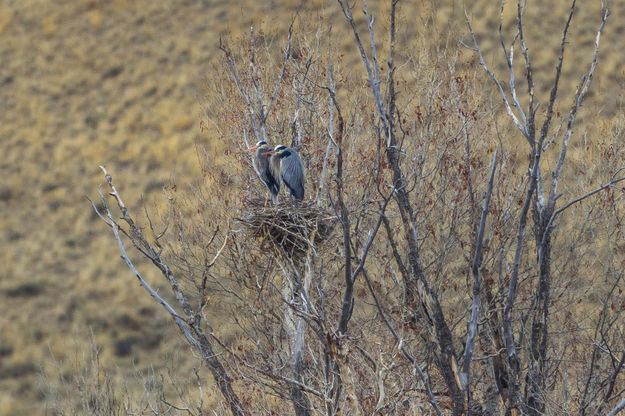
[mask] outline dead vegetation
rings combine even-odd
[[[316,201],[307,201],[300,203],[290,202],[274,205],[262,199],[251,199],[244,202],[246,212],[244,216],[238,219],[247,229],[250,236],[260,240],[260,249],[274,251],[281,255],[284,253],[294,260],[300,260],[309,250],[321,244],[327,240],[333,231],[338,217],[330,211],[319,206]]]
[[[125,372],[139,356],[141,368],[157,362],[171,351],[186,350],[163,314],[156,313],[137,285],[127,285],[127,273],[108,235],[102,232],[84,203],[83,193],[92,194],[99,180],[96,164],[106,163],[117,176],[131,209],[140,212],[141,195],[146,194],[146,205],[162,204],[161,187],[177,184],[179,188],[201,177],[196,149],[205,150],[212,163],[230,164],[234,159],[223,151],[230,128],[242,137],[237,123],[208,112],[202,115],[203,132],[197,126],[197,91],[203,75],[227,88],[228,78],[218,73],[217,37],[230,27],[232,40],[245,35],[251,22],[276,49],[299,2],[286,1],[271,10],[259,2],[245,2],[241,9],[229,6],[228,2],[167,5],[161,2],[51,2],[39,0],[0,5],[0,48],[7,64],[0,68],[0,97],[0,141],[5,152],[0,189],[0,257],[7,265],[0,274],[0,302],[5,319],[0,324],[2,369],[19,368],[25,363],[46,362],[49,348],[61,356],[67,349],[64,341],[72,328],[93,327],[103,348],[102,365],[121,369],[113,382],[115,389],[124,386]],[[605,35],[596,80],[585,105],[588,116],[580,119],[567,156],[574,163],[564,168],[576,173],[562,181],[564,199],[605,182],[602,166],[614,140],[616,151],[624,135],[610,132],[623,102],[622,45],[624,0],[609,2],[614,14]],[[428,36],[415,35],[415,39],[426,40],[439,53],[455,53],[456,27],[465,19],[459,2],[400,2],[399,28],[423,27]],[[604,280],[602,246],[623,248],[589,226],[583,230],[589,252],[599,260],[579,262],[576,272],[561,292],[571,299],[567,312],[593,311],[603,293],[590,283]],[[527,21],[534,26],[526,34],[533,45],[537,79],[552,79],[551,59],[559,38],[566,1],[547,5],[528,1]],[[366,79],[358,54],[348,51],[352,40],[330,1],[321,12],[314,1],[303,15],[311,21],[320,16],[333,24],[335,44],[347,53],[335,64],[342,73],[337,94],[345,102],[344,109],[359,108],[362,101],[347,99]],[[36,371],[21,372],[0,380],[0,414],[35,414],[39,396]],[[583,2],[571,33],[567,62],[584,62],[583,53],[593,41],[599,2]],[[165,337],[157,350],[133,348],[126,360],[115,356],[115,345],[135,334],[135,329],[110,324],[125,314],[135,314],[138,325],[154,324],[153,333]],[[498,26],[497,11],[488,1],[469,2],[479,38]],[[365,160],[353,143],[365,136],[372,138],[371,131],[350,125],[344,153],[348,169]],[[326,144],[317,141],[325,135],[324,129],[304,135],[308,167],[314,171]],[[462,269],[450,260],[445,266],[433,263],[441,285],[464,287]],[[442,243],[422,245],[433,261],[444,249],[444,222],[428,221],[428,233]],[[287,137],[295,118],[274,112],[267,123],[272,137]],[[428,105],[443,106],[451,95],[428,94],[435,103],[420,103],[409,116],[436,128],[429,118]],[[450,163],[449,182],[476,179],[474,161],[469,158],[462,169]],[[560,91],[574,95],[578,67],[565,68]],[[388,283],[402,270],[382,260],[369,273],[383,273]],[[425,188],[417,191],[437,205],[419,208],[435,215],[445,201]],[[485,58],[489,63],[498,44],[496,36],[484,36]],[[512,150],[502,155],[525,170],[525,151]],[[591,362],[582,348],[596,340],[582,337],[576,362]],[[542,115],[549,92],[538,83],[536,92]],[[302,64],[308,58],[306,45],[296,43],[297,59]],[[355,213],[362,193],[355,191],[346,204]],[[561,219],[566,234],[575,235],[576,221]],[[382,16],[386,2],[370,2],[373,15]],[[401,220],[391,210],[388,221],[393,230],[401,227]],[[182,358],[177,372],[191,374],[189,361]],[[74,335],[79,345],[89,348],[85,331]],[[566,377],[573,379],[580,369],[570,364]],[[610,213],[609,197],[604,198],[601,213]],[[472,64],[461,52],[459,60],[466,70]],[[450,289],[445,298],[463,308]],[[580,254],[570,249],[570,264],[576,263]],[[591,213],[584,204],[575,213],[580,216]],[[510,131],[502,125],[504,140],[509,146]],[[404,146],[420,146],[420,141],[410,139]],[[329,234],[328,244],[336,243],[336,232]],[[239,116],[231,101],[224,107]],[[349,187],[361,179],[349,175]],[[356,221],[353,236],[364,229]],[[475,84],[485,79],[480,76],[466,81]],[[382,27],[389,22],[379,17],[375,22]],[[385,52],[387,42],[381,38],[380,52]],[[456,146],[449,157],[460,159]],[[417,56],[416,62],[427,62],[431,58]],[[355,15],[358,25],[363,25],[362,14]],[[272,237],[258,237],[273,246]],[[579,330],[594,325],[584,320]],[[409,148],[406,154],[412,155],[420,149]],[[503,59],[495,69],[506,69]],[[553,325],[566,321],[558,315]],[[212,303],[206,309],[223,310]],[[402,91],[404,99],[415,91]],[[399,48],[402,54],[417,50]],[[568,101],[557,111],[569,109]],[[21,76],[36,71],[37,77]],[[23,290],[32,286],[46,290]],[[395,397],[387,387],[387,397]]]

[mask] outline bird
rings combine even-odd
[[[269,157],[268,165],[269,163],[269,169],[274,178],[276,178],[279,183],[281,178],[280,171],[280,166],[281,158],[277,157],[276,152],[280,152],[287,147],[281,144],[276,146],[276,148],[270,151],[263,154]]]
[[[256,150],[256,154],[253,160],[254,167],[260,175],[261,179],[270,192],[273,203],[277,203],[277,199],[280,189],[280,178],[279,174],[274,176],[269,163],[269,153],[275,150],[269,146],[265,140],[260,140],[253,146],[247,150]]]
[[[292,197],[299,201],[303,200],[304,196],[304,189],[305,177],[304,168],[299,154],[293,149],[279,144],[273,151],[264,152],[271,155],[269,162],[270,170],[275,177],[280,177],[289,190]]]

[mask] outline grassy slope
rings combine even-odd
[[[41,365],[52,357],[71,357],[71,350],[86,349],[90,327],[103,350],[102,361],[124,368],[142,368],[180,347],[174,328],[140,290],[122,264],[109,234],[91,212],[84,195],[94,196],[101,177],[97,164],[105,164],[114,175],[131,208],[140,206],[140,195],[152,201],[167,182],[186,183],[199,174],[194,144],[216,139],[211,132],[200,133],[201,112],[197,97],[204,76],[210,77],[210,67],[218,62],[217,37],[230,29],[236,37],[253,22],[284,31],[297,2],[258,2],[203,1],[159,2],[145,1],[26,0],[21,2],[0,2],[0,179],[0,274],[0,414],[32,414],[35,401],[42,401],[44,392],[37,376]],[[618,40],[624,33],[625,0],[613,1],[614,11],[603,44],[600,66],[591,102],[607,119],[618,113],[623,97],[625,57]],[[567,2],[557,0],[553,16],[530,1],[527,20],[538,14],[542,18],[527,33],[538,67],[537,80],[550,79],[553,65],[546,60],[555,50]],[[574,24],[570,62],[586,62],[582,53],[593,41],[599,9],[584,6]],[[496,8],[482,6],[491,2],[479,0],[472,8],[478,31],[489,34],[482,44],[489,51],[495,46]],[[444,38],[447,24],[463,23],[460,2],[440,1],[435,7],[437,24],[430,27]],[[402,24],[430,24],[416,17],[414,5],[406,5]],[[338,31],[345,30],[333,2],[327,2],[327,14]],[[569,87],[576,82],[573,73],[581,68],[574,64],[566,74]],[[134,344],[128,355],[119,356],[126,344]],[[361,70],[357,56],[346,56],[352,62]],[[309,6],[314,16],[322,2]],[[349,47],[349,37],[343,37],[344,47]],[[592,133],[592,123],[585,127]],[[181,366],[191,365],[182,359]]]

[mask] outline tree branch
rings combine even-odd
[[[624,409],[625,409],[625,397],[621,399],[621,400],[611,411],[606,414],[606,416],[615,416],[619,413]]]
[[[478,322],[480,311],[480,270],[482,262],[483,240],[485,231],[489,205],[492,193],[497,162],[498,149],[493,155],[489,180],[482,210],[480,223],[475,242],[475,249],[474,258],[472,263],[473,287],[472,293],[473,299],[471,316],[467,323],[467,338],[465,344],[465,350],[462,359],[462,370],[460,379],[464,390],[468,391],[470,380],[470,368],[477,329]]]
[[[434,396],[428,379],[412,354],[407,350],[403,340],[391,324],[373,288],[366,269],[363,269],[363,275],[368,288],[374,300],[377,309],[385,324],[397,342],[398,344],[398,348],[403,354],[413,365],[415,370],[424,384],[429,401],[434,410],[436,411],[437,415],[442,416],[443,414]]]
[[[473,41],[473,47],[467,47],[476,52],[479,58],[480,64],[491,78],[498,90],[507,112],[517,127],[529,142],[530,138],[527,130],[519,121],[512,109],[506,94],[503,89],[502,85],[486,63],[484,59],[469,18],[468,14],[465,9],[465,19]]]
[[[574,125],[577,113],[590,87],[593,77],[597,62],[600,38],[610,13],[609,9],[605,9],[602,14],[602,20],[596,35],[592,61],[588,73],[582,78],[582,82],[577,92],[571,109],[569,113],[568,121],[556,167],[552,175],[552,181],[549,196],[549,206],[553,207],[555,203],[558,181],[564,162],[569,141]]]

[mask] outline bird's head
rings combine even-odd
[[[256,145],[253,146],[247,149],[248,150],[250,151],[255,150],[259,148],[267,145],[267,143],[265,140],[261,140],[257,142]]]
[[[266,155],[277,154],[279,155],[285,151],[286,148],[287,150],[286,146],[282,145],[277,145],[274,150],[262,153],[262,155]]]
[[[291,155],[292,154],[292,150],[289,148],[283,145],[279,145],[276,149],[275,151],[276,155],[280,158],[284,158]]]

